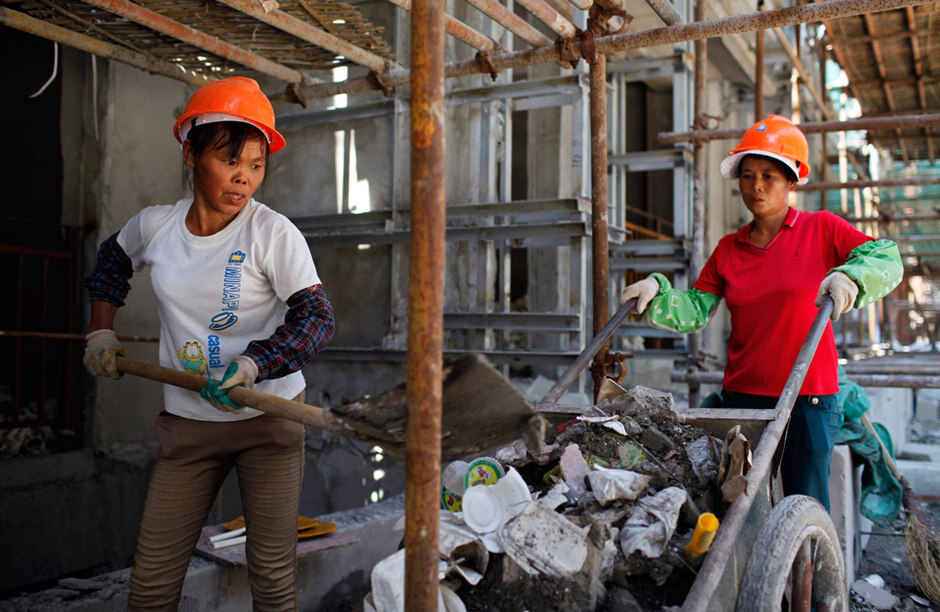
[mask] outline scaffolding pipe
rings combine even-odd
[[[691,245],[689,273],[689,283],[693,282],[700,273],[705,261],[704,231],[705,213],[706,155],[703,141],[696,139],[693,143],[693,175]],[[707,70],[707,40],[695,40],[694,46],[693,103],[693,127],[700,130],[704,125],[705,113]],[[695,371],[697,360],[701,352],[701,334],[695,333],[690,336],[689,343],[690,356],[687,367],[690,372]],[[690,380],[688,387],[690,408],[700,406],[700,385]],[[706,0],[697,0],[694,9],[695,22],[704,19]]]
[[[224,4],[271,26],[307,42],[342,56],[352,62],[366,67],[378,73],[382,73],[390,68],[402,68],[396,62],[386,59],[312,25],[278,9],[266,11],[261,7],[261,3],[250,0],[218,0]]]
[[[534,47],[553,46],[553,41],[523,19],[496,0],[467,0],[467,2],[523,40]],[[474,59],[471,63],[481,67]]]
[[[844,217],[847,222],[854,223],[887,223],[909,221],[923,221],[940,220],[940,212],[935,213],[900,214],[896,215],[885,213],[876,216],[860,217]]]
[[[759,30],[755,32],[756,44],[755,56],[754,93],[754,117],[755,121],[761,121],[764,117],[764,97],[763,93],[764,71],[765,39],[765,35],[764,30]],[[763,5],[763,0],[758,0],[757,5],[757,11],[760,12]]]
[[[713,19],[691,24],[680,24],[644,31],[610,35],[595,39],[595,51],[609,56],[623,51],[718,37],[801,23],[817,22],[823,19],[834,19],[927,4],[931,0],[825,0],[818,2],[756,13]],[[555,46],[550,39],[537,48],[491,56],[489,65],[483,66],[475,59],[452,63],[445,67],[445,77],[450,78],[539,64],[563,61],[561,49]],[[375,89],[373,79],[358,78],[336,83],[330,83],[298,87],[298,93],[305,99],[330,97],[335,95],[365,92]],[[390,70],[382,75],[382,83],[389,88],[408,84],[409,70],[402,68]],[[567,51],[582,58],[581,45],[572,45]],[[294,101],[285,95],[276,96],[278,103]],[[474,5],[482,0],[472,0]]]
[[[608,203],[608,163],[606,57],[602,54],[597,54],[594,62],[590,64],[590,110],[591,156],[592,232],[592,281],[593,303],[593,332],[596,337],[609,318]],[[606,372],[606,364],[609,353],[609,342],[605,342],[595,356],[592,369],[593,389],[595,400]]]
[[[506,50],[497,42],[466,24],[454,18],[449,15],[445,15],[445,29],[447,33],[455,38],[484,53],[502,52]],[[394,4],[407,11],[411,11],[411,0],[389,0]]]
[[[168,77],[191,85],[200,86],[216,79],[186,71],[182,67],[158,60],[136,52],[39,20],[23,13],[0,6],[0,24],[71,47],[102,58],[115,60],[151,73]]]
[[[593,0],[570,0],[570,3],[576,7],[583,10],[589,10],[593,4]]]
[[[876,180],[861,180],[849,181],[842,183],[838,182],[818,183],[802,185],[796,187],[796,191],[814,191],[848,189],[858,189],[872,187],[892,187],[915,186],[927,186],[940,184],[940,177],[909,177],[905,178],[886,179]]]
[[[843,120],[833,120],[802,123],[798,126],[805,134],[838,132],[853,130],[891,130],[899,128],[919,128],[940,125],[940,114],[906,115],[887,117],[877,117]],[[706,142],[717,140],[736,140],[741,138],[745,132],[747,128],[725,128],[727,129],[704,130],[700,132],[689,131],[685,132],[662,132],[658,134],[657,141],[662,144],[672,144],[690,142],[695,138],[701,138]]]
[[[876,387],[909,388],[915,389],[922,388],[940,388],[940,376],[936,375],[886,374],[857,374],[849,373],[850,380],[863,387]],[[693,372],[673,371],[670,378],[672,382],[689,382],[694,381],[700,384],[719,385],[723,382],[723,373],[718,371],[705,371]]]
[[[670,26],[683,23],[682,17],[671,3],[667,0],[645,0],[648,5],[660,18],[664,23]]]
[[[310,77],[298,71],[204,33],[196,29],[126,0],[83,0],[88,4],[113,13],[140,25],[189,44],[213,54],[286,82],[294,84],[317,82]]]
[[[405,609],[426,612],[436,611],[438,606],[439,521],[441,458],[443,347],[443,304],[446,218],[446,166],[444,104],[445,13],[443,0],[414,0],[411,18],[411,217],[411,237],[409,251],[407,379],[406,394],[408,409],[406,450]]]
[[[914,242],[925,242],[940,241],[940,234],[908,234],[902,235],[885,236],[882,238],[896,242],[903,242],[907,243]]]
[[[573,38],[578,32],[574,25],[542,0],[514,0],[540,21],[546,25],[555,33],[564,38]]]

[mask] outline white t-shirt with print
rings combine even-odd
[[[287,309],[286,300],[297,291],[321,283],[305,238],[286,217],[251,199],[225,228],[214,235],[202,237],[193,234],[185,227],[185,219],[193,201],[190,197],[172,205],[148,207],[133,217],[119,233],[117,241],[131,260],[135,271],[149,265],[161,323],[160,344],[160,364],[166,367],[220,379],[231,360],[243,352],[251,340],[266,340],[284,320]],[[254,417],[262,412],[248,408],[238,414],[217,410],[195,392],[164,384],[164,410],[179,416],[206,421],[231,421]],[[298,371],[279,379],[265,380],[255,386],[256,390],[286,398],[293,398],[306,388],[302,373]]]

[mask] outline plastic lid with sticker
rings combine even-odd
[[[465,489],[467,490],[476,485],[490,485],[495,484],[498,480],[504,476],[505,472],[500,463],[495,459],[491,457],[481,457],[471,461],[465,473],[464,481]]]

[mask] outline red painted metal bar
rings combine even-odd
[[[204,33],[189,26],[164,16],[127,0],[83,0],[88,4],[113,13],[134,22],[218,56],[289,83],[310,83],[314,80],[298,71]]]
[[[441,457],[443,342],[443,299],[446,217],[446,166],[444,108],[445,9],[443,0],[414,0],[411,14],[411,233],[409,263],[407,382],[406,394],[408,407],[406,452],[405,607],[409,611],[430,612],[438,608],[439,521]]]

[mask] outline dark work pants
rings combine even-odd
[[[814,497],[829,511],[829,485],[830,465],[835,435],[840,425],[840,417],[835,395],[800,395],[796,400],[785,436],[785,442],[781,465],[784,495],[802,494]],[[722,405],[726,408],[745,408],[774,409],[778,398],[773,397],[722,391]]]

